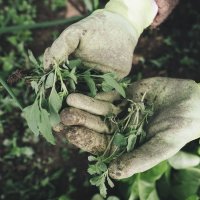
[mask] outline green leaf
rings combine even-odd
[[[138,200],[139,198],[138,183],[139,178],[138,178],[140,174],[136,174],[138,175],[135,175],[125,180],[126,181],[130,184],[130,188],[129,189],[127,188],[128,189],[127,193],[128,193],[127,199],[130,200]]]
[[[28,50],[28,55],[30,60],[35,66],[40,67],[39,63],[38,62],[34,56],[31,50]]]
[[[146,181],[151,182],[158,181],[156,180],[160,179],[161,176],[168,170],[169,166],[167,162],[168,161],[164,161],[162,162],[151,169],[143,173],[142,173],[140,178]]]
[[[55,88],[56,87],[53,87],[50,94],[49,99],[49,104],[50,116],[50,120],[52,127],[56,125],[60,122],[60,119],[59,112],[62,106],[62,100],[58,94]]]
[[[125,92],[122,86],[109,74],[105,74],[103,75],[102,76],[102,77],[108,85],[112,87],[120,94],[125,98],[126,96]]]
[[[36,95],[38,92],[38,85],[36,81],[31,81],[31,86],[35,91]]]
[[[113,90],[113,86],[112,88],[111,86],[106,83],[108,82],[103,81],[101,85],[103,91],[105,92],[109,92]]]
[[[109,186],[112,188],[114,187],[114,183],[112,181],[109,177],[108,175],[107,177],[107,181]]]
[[[69,63],[69,68],[71,69],[75,68],[80,67],[80,66],[82,63],[83,62],[79,59],[75,59],[77,60],[70,60]]]
[[[99,4],[99,0],[93,0],[93,9],[96,10],[98,8]]]
[[[110,198],[109,196],[107,200],[120,200],[118,197],[114,196],[110,196]]]
[[[91,161],[96,161],[98,159],[94,156],[89,156],[88,159],[88,161],[93,162]]]
[[[98,162],[97,165],[98,170],[102,172],[103,172],[107,171],[107,167],[105,163],[101,162]]]
[[[187,200],[199,200],[199,196],[197,195],[193,195],[191,196],[186,199]]]
[[[93,175],[97,173],[96,169],[96,165],[89,165],[88,172],[90,175]]]
[[[192,154],[181,151],[178,152],[178,153],[169,159],[168,160],[169,164],[175,169],[182,169],[192,167],[198,166],[200,163],[200,157],[197,155]]]
[[[36,134],[37,135],[39,135],[39,131],[38,126],[40,119],[40,110],[38,104],[38,103],[36,100],[32,105],[27,107],[23,109],[23,113],[28,125],[32,132]]]
[[[173,187],[171,189],[171,193],[175,199],[180,200],[186,199],[193,195],[199,194],[198,193],[198,192],[200,184],[200,169],[196,168],[188,168],[188,169],[176,171],[176,178],[173,183]]]
[[[84,3],[88,11],[92,11],[93,10],[93,6],[91,0],[83,0]]]
[[[34,152],[33,148],[29,147],[23,147],[19,148],[21,149],[21,154],[25,155],[27,158],[31,158],[33,156]]]
[[[130,136],[129,134],[127,148],[127,152],[129,152],[133,150],[135,146],[137,138],[137,136],[132,134]]]
[[[98,187],[102,184],[102,180],[101,175],[100,176],[96,176],[90,179],[90,183],[93,185],[97,186]]]
[[[51,126],[52,127],[54,127],[60,123],[60,116],[58,112],[56,112],[54,108],[53,108],[51,104],[49,106],[49,113],[50,111],[49,115],[50,114],[49,118]]]
[[[76,86],[75,82],[71,79],[69,79],[69,83],[72,90],[75,91],[76,90]]]
[[[94,81],[91,77],[91,74],[88,70],[85,74],[84,72],[84,79],[86,83],[90,90],[90,94],[92,97],[96,96],[97,90],[96,85]]]
[[[74,67],[70,72],[68,76],[75,82],[76,85],[77,83],[76,71],[76,67]]]
[[[54,81],[54,76],[55,76],[53,72],[49,74],[46,80],[45,85],[45,89],[47,89],[53,87]]]
[[[139,196],[141,200],[159,200],[159,199],[156,188],[156,181],[161,178],[162,175],[167,171],[169,166],[168,165],[166,161],[163,162],[149,170],[145,172],[140,174],[138,180],[138,186]]]
[[[46,179],[41,180],[41,184],[44,188],[45,187],[49,184],[50,181],[49,177],[44,178]]]
[[[55,89],[54,87],[49,97],[49,101],[53,106],[55,109],[55,110],[59,112],[62,106],[62,98],[60,97]]]
[[[141,179],[138,183],[139,190],[139,194],[140,200],[159,200],[159,199],[156,189],[155,182],[149,182],[142,180]]]
[[[102,181],[102,182],[99,187],[100,193],[105,199],[107,195],[107,189],[105,185],[105,181]]]
[[[114,137],[113,144],[114,142],[114,145],[118,146],[116,147],[121,147],[126,146],[127,142],[126,138],[124,137],[125,136],[119,133],[117,133]]]
[[[40,121],[38,125],[40,131],[43,137],[49,142],[54,145],[55,144],[55,140],[53,135],[52,132],[51,126],[49,122],[49,114],[45,109],[41,109],[41,113],[40,114],[41,116]]]

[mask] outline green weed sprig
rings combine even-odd
[[[20,109],[23,110],[23,108],[21,104],[16,97],[12,90],[8,85],[3,79],[0,75],[0,81],[1,85],[5,88],[8,93],[12,98]]]
[[[37,136],[41,133],[46,140],[52,144],[55,144],[54,135],[53,137],[52,128],[59,124],[60,120],[59,111],[62,109],[63,101],[69,93],[80,91],[82,94],[81,88],[85,82],[88,88],[83,92],[90,96],[95,96],[98,91],[110,91],[114,89],[120,94],[125,97],[124,87],[127,86],[127,81],[122,82],[118,83],[114,74],[109,73],[105,74],[99,74],[94,72],[90,69],[87,69],[82,65],[80,60],[75,60],[71,61],[67,64],[59,65],[55,62],[53,68],[49,72],[44,74],[42,68],[42,64],[38,63],[31,52],[29,50],[29,55],[30,59],[34,65],[38,68],[37,74],[27,78],[31,83],[31,85],[35,92],[36,97],[32,105],[28,106],[23,110],[24,116],[27,121],[29,127]]]
[[[127,110],[127,115],[123,119],[119,119],[114,116],[107,118],[114,123],[115,123],[116,129],[106,149],[102,155],[98,156],[89,156],[88,159],[91,164],[89,164],[88,173],[93,177],[89,180],[91,184],[98,187],[101,195],[106,198],[107,192],[106,181],[111,188],[115,186],[109,177],[108,169],[108,165],[114,160],[123,154],[132,151],[136,145],[136,143],[142,144],[146,136],[146,132],[144,130],[144,124],[148,122],[148,118],[153,114],[153,105],[145,106],[144,101],[145,93],[140,102],[133,102],[132,100],[128,100],[130,105]]]

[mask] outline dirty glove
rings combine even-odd
[[[179,151],[187,143],[200,137],[200,86],[192,80],[186,80],[166,78],[161,78],[159,77],[146,79],[133,83],[127,90],[127,94],[128,98],[136,102],[140,101],[144,93],[146,92],[145,101],[149,104],[154,104],[154,114],[149,120],[148,127],[146,128],[147,138],[147,142],[142,145],[131,152],[123,154],[122,156],[113,161],[109,167],[109,173],[112,178],[117,179],[127,178],[136,173],[139,173],[148,170],[162,161],[168,159]],[[94,99],[81,94],[72,94],[68,96],[67,101],[71,108],[64,109],[61,113],[61,120],[64,125],[69,127],[65,132],[68,140],[72,143],[85,151],[95,154],[100,154],[105,151],[106,148],[110,139],[109,135],[112,131],[110,127],[99,117],[112,113],[116,114],[120,112],[120,108],[111,103],[121,98],[114,92],[97,95]]]
[[[151,24],[157,13],[157,6],[154,0],[110,0],[104,9],[98,10],[93,13],[88,17],[72,25],[63,31],[61,35],[55,40],[51,47],[46,49],[44,56],[44,66],[47,71],[56,62],[59,64],[67,60],[70,54],[74,54],[74,56],[81,59],[86,66],[98,69],[99,71],[106,72],[115,72],[121,78],[127,75],[131,69],[132,63],[133,52],[139,37],[143,30]]]
[[[152,24],[152,28],[153,26],[154,28],[158,26],[165,21],[165,20],[171,13],[176,6],[179,2],[179,0],[155,0],[158,6],[158,13],[154,20]]]

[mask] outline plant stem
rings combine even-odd
[[[23,25],[19,25],[7,27],[4,27],[0,28],[0,35],[2,34],[18,31],[33,29],[45,28],[50,27],[61,25],[71,25],[71,24],[76,22],[82,19],[87,16],[74,16],[76,17],[72,17],[68,19],[63,19],[51,21],[41,22],[33,24]]]
[[[23,108],[19,101],[18,100],[13,92],[7,84],[0,75],[0,82],[2,85],[6,90],[12,98],[16,103],[18,107],[22,110],[23,110]]]

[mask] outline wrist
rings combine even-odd
[[[158,10],[157,4],[156,4],[155,0],[110,0],[105,7],[105,10],[118,14],[126,19],[135,30],[137,33],[138,37],[140,36],[144,29],[151,25],[154,19],[157,14]]]

